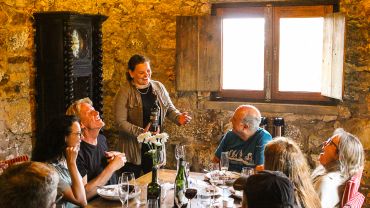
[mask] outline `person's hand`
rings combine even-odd
[[[75,163],[76,161],[76,159],[78,155],[79,150],[79,146],[75,146],[73,147],[67,147],[66,150],[66,160],[67,164]]]
[[[115,171],[119,169],[125,165],[126,161],[127,161],[124,153],[119,153],[121,154],[118,154],[109,159],[108,160],[109,165],[111,165]]]
[[[144,133],[148,132],[151,124],[151,123],[150,121],[144,129],[144,132],[142,133]]]
[[[115,160],[113,159],[117,156],[121,156],[125,157],[125,154],[117,151],[107,151],[106,150],[105,155],[108,161],[108,163],[113,160]]]
[[[257,165],[255,169],[257,172],[262,171],[264,170],[264,166],[262,163],[261,165]]]
[[[181,124],[179,125],[184,125],[189,123],[192,119],[192,117],[187,113],[189,112],[185,112],[181,113],[178,117],[178,122]]]
[[[106,158],[108,158],[109,159],[114,157],[114,156],[122,154],[121,152],[115,151],[105,151],[105,153],[104,153]]]

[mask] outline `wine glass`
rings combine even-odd
[[[189,198],[189,202],[190,208],[191,208],[191,201],[197,194],[197,189],[194,187],[188,187],[190,188],[186,188],[185,192],[185,196],[188,200]]]
[[[219,184],[220,168],[219,163],[210,163],[209,166],[209,181],[211,185],[211,189],[210,187],[209,190],[211,198],[211,207],[213,207],[215,203],[215,197],[217,189],[217,185]]]
[[[185,149],[184,145],[178,144],[176,144],[175,151],[175,156],[178,161],[180,158],[184,158],[185,154]]]
[[[123,175],[119,178],[118,187],[117,185],[118,191],[118,195],[120,200],[122,204],[122,208],[128,208],[128,204],[129,186],[129,182],[128,177],[129,176],[121,174]],[[127,202],[127,206],[125,206],[126,200]]]
[[[225,189],[227,189],[227,185],[226,184],[227,178],[226,171],[228,170],[229,166],[228,152],[223,152],[221,153],[220,164],[221,170],[220,174],[220,178],[222,181],[223,182],[221,187],[223,191],[222,195],[225,197]]]
[[[241,173],[242,176],[248,177],[254,174],[254,168],[250,167],[243,167]]]
[[[221,170],[224,175],[225,173],[228,169],[229,167],[229,163],[228,152],[223,152],[221,153],[220,164]]]
[[[184,145],[178,144],[176,144],[175,151],[175,157],[177,161],[177,171],[179,167],[179,160],[180,158],[184,158],[185,156],[185,149]]]
[[[162,167],[166,164],[166,150],[164,149],[160,149],[162,150],[157,151],[157,158],[158,162],[157,165],[158,169]]]
[[[122,178],[127,178],[128,188],[127,186],[128,192],[127,196],[128,195],[129,197],[130,193],[133,194],[134,194],[136,190],[135,188],[136,184],[135,177],[133,172],[123,172],[121,176],[121,178],[124,177]],[[128,199],[127,201],[127,208],[128,206]]]
[[[186,177],[190,179],[189,177],[190,175],[190,163],[189,162],[185,162],[185,171]]]

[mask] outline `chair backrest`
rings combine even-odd
[[[29,159],[28,155],[23,155],[21,156],[15,157],[15,158],[3,161],[3,162],[9,166],[10,166],[16,163],[20,162],[24,162],[29,160]]]
[[[359,192],[357,192],[351,199],[344,204],[343,208],[361,208],[365,200],[365,196]]]
[[[362,175],[362,169],[360,172],[353,176],[346,182],[345,187],[343,194],[341,203],[341,207],[360,208],[361,208],[365,198],[358,190],[359,189]]]

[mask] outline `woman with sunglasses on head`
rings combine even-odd
[[[345,131],[341,128],[334,130],[333,136],[323,143],[322,152],[319,156],[320,165],[315,169],[312,175],[314,186],[321,200],[321,204],[322,208],[331,208],[340,206],[344,188],[346,181],[356,174],[363,170],[364,162],[364,152],[362,144],[357,137]]]
[[[85,191],[81,176],[77,168],[76,162],[82,135],[78,118],[74,116],[68,116],[64,115],[53,119],[45,129],[41,137],[37,138],[35,146],[32,153],[32,160],[51,164],[56,170],[60,178],[58,186],[58,196],[63,195],[63,200],[58,203],[56,207],[62,207],[64,204],[66,208],[81,206],[87,206],[87,201]]]

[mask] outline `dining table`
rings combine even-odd
[[[176,170],[164,169],[159,169],[157,173],[159,183],[163,185],[162,188],[161,208],[170,208],[174,207],[174,183],[176,176]],[[87,208],[122,208],[122,203],[118,200],[108,200],[100,196],[88,202]],[[225,200],[225,197],[223,198],[219,196],[213,198],[210,204],[203,204],[204,199],[198,194],[195,198],[191,200],[191,208],[204,207],[211,207],[212,203],[212,207],[223,207],[223,200]],[[137,186],[146,188],[147,184],[151,182],[152,178],[152,171],[134,180]],[[147,207],[147,204],[142,204],[138,203],[140,198],[145,198],[144,193],[146,196],[146,190],[141,192],[139,197],[133,198],[128,201],[128,207]],[[204,173],[190,172],[188,178],[193,181],[197,180],[202,181],[204,180]],[[232,206],[228,207],[237,208],[241,208],[241,200],[232,198],[234,201]],[[227,200],[230,199],[228,195]]]

